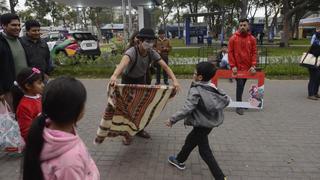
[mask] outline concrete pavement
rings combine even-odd
[[[223,125],[213,130],[209,138],[215,157],[229,180],[320,180],[320,101],[313,101],[306,99],[307,91],[307,80],[266,80],[265,87],[264,109],[260,111],[254,110],[247,110],[243,116],[237,115],[232,108],[225,111],[225,120]],[[124,180],[206,180],[213,179],[208,168],[198,153],[197,148],[193,151],[186,163],[185,171],[180,171],[168,164],[167,157],[172,154],[176,154],[180,149],[186,136],[191,129],[190,127],[184,128],[182,121],[172,128],[165,127],[164,122],[168,117],[182,106],[191,80],[180,80],[183,91],[172,100],[158,119],[145,129],[151,134],[152,139],[144,139],[136,137],[130,146],[123,146],[120,138],[96,146],[92,143],[106,103],[105,85],[108,80],[90,79],[83,80],[88,92],[88,98],[85,118],[80,121],[78,127],[79,134],[86,144],[101,173],[101,179]],[[20,159],[11,157],[0,152],[0,180],[14,180],[19,178],[20,166]],[[235,98],[235,82],[230,83],[226,80],[219,82],[219,86]],[[251,83],[248,82],[246,88]]]

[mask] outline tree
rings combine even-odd
[[[162,0],[162,2],[160,6],[161,12],[161,16],[164,30],[165,30],[166,33],[167,31],[166,27],[167,21],[167,19],[169,15],[172,11],[172,9],[175,4],[174,0]]]
[[[12,14],[16,14],[15,8],[18,3],[18,0],[9,0],[10,8],[10,10]]]
[[[1,14],[8,11],[6,0],[0,0],[0,12]]]
[[[320,6],[320,1],[318,0],[282,0],[282,4],[283,24],[283,33],[281,37],[280,47],[288,47],[288,42],[290,38],[290,24],[291,26],[293,16],[297,14],[300,11],[306,10],[310,11],[315,10],[319,10]],[[302,17],[301,15],[298,16]]]
[[[51,1],[49,0],[26,0],[25,5],[34,11],[35,17],[40,23],[44,25],[44,24],[48,24],[48,20],[44,18],[50,11],[50,5]]]

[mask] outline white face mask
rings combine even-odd
[[[153,48],[154,43],[148,43],[144,41],[142,44],[142,45],[145,50],[149,50]]]

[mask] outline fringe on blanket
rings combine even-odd
[[[118,84],[115,86],[108,86],[107,93],[107,106],[103,117],[101,120],[100,125],[97,131],[97,136],[95,139],[95,143],[102,143],[106,138],[110,138],[118,136],[133,136],[141,130],[145,128],[149,123],[158,117],[170,98],[174,97],[175,91],[172,86],[145,85]]]

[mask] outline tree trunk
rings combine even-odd
[[[266,1],[267,0],[263,0],[265,1],[263,2],[265,7],[265,27],[264,28],[265,34],[268,38],[268,42],[270,40],[269,37],[269,26],[268,28],[269,24],[269,21],[268,23],[269,19],[268,8]]]
[[[242,0],[241,3],[241,9],[240,18],[247,18],[247,14],[248,4],[248,0]]]
[[[10,6],[10,10],[12,14],[16,14],[15,9],[16,4],[17,6],[17,1],[13,0],[9,0]]]
[[[180,30],[181,32],[180,23],[180,11],[178,6],[177,8],[177,14],[178,22],[177,20],[178,26],[178,36],[179,40],[181,38],[181,34]]]
[[[292,20],[291,19],[287,14],[285,14],[283,20],[283,31],[281,36],[281,40],[280,47],[288,47],[289,45],[288,40],[289,42],[289,36],[290,32],[289,27],[290,29],[290,22],[288,22]]]

